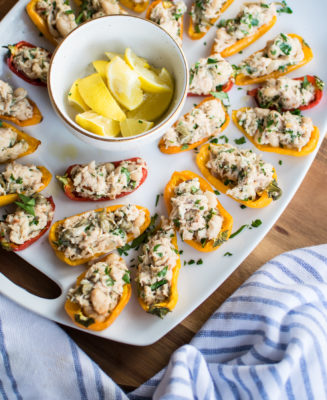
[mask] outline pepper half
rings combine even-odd
[[[109,251],[105,251],[100,253],[96,253],[94,256],[77,260],[70,260],[69,258],[65,257],[64,252],[58,250],[56,243],[58,239],[57,233],[56,231],[58,226],[71,217],[69,217],[62,220],[56,221],[52,226],[49,233],[49,241],[51,246],[54,250],[56,255],[59,259],[67,264],[72,266],[84,264],[105,254]],[[144,207],[140,206],[136,206],[139,210],[143,210],[145,214],[145,220],[143,224],[140,228],[140,236],[146,229],[150,223],[150,214],[148,209]],[[103,208],[95,209],[94,212],[100,212],[104,210],[108,212],[112,212],[119,208],[123,207],[123,205],[116,205]],[[135,238],[132,234],[127,234],[127,243],[131,241]],[[88,213],[89,211],[84,212],[71,216],[73,217],[82,215]],[[113,249],[109,250],[112,251]]]
[[[156,315],[162,318],[169,312],[171,312],[175,307],[177,303],[178,299],[177,283],[181,264],[179,255],[172,272],[172,277],[170,289],[170,295],[168,300],[160,303],[156,303],[150,306],[146,304],[140,296],[137,297],[141,306],[145,311],[151,314]],[[177,237],[175,233],[170,242],[177,252],[178,250]]]
[[[152,11],[158,4],[162,3],[163,7],[163,8],[168,9],[174,6],[174,2],[170,0],[156,0],[152,3],[151,3],[146,12],[146,19],[151,20],[150,16]],[[181,20],[179,36],[182,41],[183,37],[184,19],[184,15],[180,16]]]
[[[41,113],[36,104],[30,99],[28,99],[29,102],[33,108],[33,114],[31,118],[24,120],[20,120],[16,117],[5,115],[0,115],[0,119],[6,120],[11,122],[21,127],[29,126],[39,124],[42,120],[43,118]]]
[[[308,104],[307,105],[303,105],[297,108],[298,109],[302,111],[305,110],[310,109],[314,107],[319,104],[323,96],[323,91],[321,87],[323,84],[321,80],[318,77],[310,75],[308,75],[301,77],[292,79],[297,80],[304,81],[305,78],[314,86],[315,90],[315,96],[313,100]],[[260,105],[257,96],[258,91],[261,87],[250,90],[246,92],[248,93],[247,94],[255,98],[256,101],[260,108]],[[283,109],[283,111],[294,111],[294,107],[293,109]],[[276,108],[268,107],[271,109],[275,109]]]
[[[25,81],[33,85],[46,87],[47,83],[42,81],[39,79],[32,79],[15,67],[13,60],[19,49],[22,47],[36,48],[39,46],[34,46],[34,45],[28,42],[24,41],[21,41],[13,45],[8,45],[8,50],[9,50],[7,58],[7,64],[11,71]],[[49,54],[50,58],[52,55],[50,52]]]
[[[218,178],[211,174],[210,170],[205,166],[209,160],[210,156],[209,147],[212,146],[222,146],[220,145],[210,144],[206,144],[201,147],[199,152],[196,157],[196,162],[203,176],[219,191],[225,194],[230,187],[226,185]],[[274,169],[273,179],[274,179],[271,186],[271,190],[265,190],[254,200],[243,201],[227,194],[231,198],[244,205],[251,208],[262,208],[268,206],[273,200],[273,196],[269,193],[276,193],[276,186],[274,185],[274,181],[277,181],[277,175]]]
[[[136,2],[132,0],[120,0],[120,3],[124,6],[132,10],[137,13],[141,13],[145,11],[149,4],[149,0],[143,1],[139,3]]]
[[[46,168],[42,166],[38,166],[37,168],[42,172],[42,178],[41,183],[42,181],[42,186],[38,189],[36,193],[40,192],[45,188],[47,187],[51,180],[52,176],[52,175]],[[0,196],[0,207],[5,206],[14,202],[19,199],[19,198],[18,194],[14,193],[13,194],[9,194]]]
[[[198,40],[205,36],[208,31],[209,31],[210,27],[206,27],[206,32],[196,32],[196,30],[191,16],[189,25],[188,32],[189,37],[193,40]],[[222,13],[226,11],[228,7],[232,4],[234,0],[227,0],[221,8],[218,16],[217,17],[210,20],[210,25],[214,25]]]
[[[210,252],[218,249],[221,244],[228,240],[231,234],[233,223],[233,219],[231,215],[225,210],[217,199],[217,204],[216,206],[218,210],[223,219],[222,227],[216,240],[212,240],[208,241],[203,245],[193,240],[185,240],[185,243],[189,244],[192,247],[201,252]],[[164,192],[164,198],[168,213],[169,215],[172,209],[171,198],[174,197],[174,190],[180,183],[197,178],[199,179],[201,191],[208,191],[214,193],[212,188],[203,178],[191,171],[187,171],[174,172],[170,180],[166,186]]]
[[[273,18],[267,23],[263,25],[254,33],[237,41],[237,42],[230,46],[224,49],[220,54],[223,58],[229,57],[241,51],[245,48],[247,47],[257,40],[267,32],[273,27],[277,20],[277,16],[273,16]],[[212,55],[214,52],[214,48],[215,44],[213,44],[212,49]]]
[[[46,22],[38,13],[36,10],[36,4],[37,4],[39,0],[32,0],[27,4],[26,9],[27,13],[31,20],[38,29],[52,44],[56,46],[60,42],[51,34]]]
[[[22,131],[19,130],[10,124],[0,121],[0,127],[2,127],[10,129],[16,132],[17,136],[17,141],[25,140],[28,144],[28,149],[24,152],[20,154],[16,157],[8,161],[13,161],[17,159],[33,153],[37,150],[38,146],[42,143],[38,140]],[[9,160],[1,162],[0,163],[1,164],[9,162],[7,161]]]
[[[238,110],[232,110],[232,118],[234,123],[237,127],[247,138],[250,142],[256,146],[259,150],[268,152],[272,152],[284,155],[298,156],[305,156],[313,152],[317,145],[319,140],[319,130],[315,125],[311,135],[309,142],[299,151],[295,149],[291,149],[271,146],[267,145],[261,145],[256,142],[255,141],[252,136],[248,135],[244,128],[239,124],[237,117],[237,113],[240,111],[246,111],[249,107],[243,107]]]
[[[195,148],[204,143],[212,136],[216,135],[216,134],[224,131],[227,127],[230,121],[230,118],[225,108],[225,121],[218,131],[213,134],[185,147],[185,145],[177,146],[173,146],[166,148],[163,137],[159,143],[159,147],[160,151],[166,154],[174,154],[186,151],[188,151]],[[199,108],[203,103],[211,100],[215,100],[221,103],[220,99],[218,99],[212,96],[208,97],[207,97],[200,102],[195,108]],[[177,125],[178,121],[176,121],[173,126],[174,127]],[[183,116],[185,117],[190,114],[188,113]]]
[[[57,176],[57,179],[62,183],[64,191],[67,197],[72,200],[77,201],[83,202],[88,201],[104,201],[115,200],[108,197],[104,197],[96,199],[91,198],[87,198],[79,196],[74,190],[73,182],[71,178],[71,172],[74,167],[79,164],[75,164],[70,166],[69,166],[64,175],[65,176]],[[132,190],[127,192],[123,192],[114,198],[117,199],[129,195],[135,191],[143,184],[147,177],[148,172],[147,168],[142,168],[142,177],[140,181],[139,185]],[[140,159],[136,157],[125,160],[110,162],[117,168],[121,163],[125,161],[130,161],[135,162]]]
[[[253,78],[243,74],[243,73],[237,75],[235,79],[236,85],[246,85],[264,82],[268,79],[273,78],[277,78],[297,69],[301,67],[310,62],[313,58],[313,54],[312,50],[302,37],[296,34],[287,34],[292,38],[297,38],[301,42],[302,48],[304,55],[303,59],[298,63],[294,65],[287,66],[283,71],[274,71],[269,74],[262,76]],[[264,50],[263,48],[254,54]]]
[[[90,319],[84,315],[80,305],[76,304],[69,300],[66,300],[65,305],[65,310],[74,323],[81,328],[91,330],[97,331],[101,331],[107,328],[111,325],[126,306],[131,296],[131,291],[132,291],[130,283],[126,283],[124,286],[122,295],[116,306],[109,315],[103,322],[95,321],[93,323],[85,325],[78,322],[84,319],[86,320]],[[76,283],[77,287],[85,276],[87,271],[85,271],[78,277]],[[106,262],[106,257],[101,261]]]
[[[34,243],[45,234],[50,227],[52,221],[52,217],[47,223],[46,225],[40,232],[37,236],[29,240],[28,240],[22,244],[17,244],[10,242],[5,241],[2,237],[0,240],[0,243],[3,248],[8,251],[12,251],[16,252],[21,251],[27,248]],[[55,209],[55,205],[52,197],[47,197],[49,198],[46,198],[51,204],[53,212]]]

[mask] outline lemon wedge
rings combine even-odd
[[[80,114],[77,114],[75,118],[76,122],[83,128],[93,133],[97,134],[101,136],[110,136],[114,137],[120,135],[120,123],[111,119],[102,116],[92,111],[88,111]]]
[[[154,123],[149,121],[138,119],[128,119],[128,118],[121,122],[120,123],[120,127],[122,135],[122,136],[126,137],[131,136],[135,136],[140,134],[151,129],[153,127]]]
[[[101,77],[104,81],[106,84],[107,76],[107,69],[109,62],[104,60],[96,60],[92,62],[92,64],[95,70],[99,73]]]
[[[171,77],[168,71],[164,67],[158,76],[169,86],[170,90],[165,92],[159,93],[146,93],[145,98],[142,104],[136,109],[127,113],[127,118],[142,119],[153,121],[159,118],[166,110],[171,102],[173,94],[173,82]]]
[[[116,121],[123,121],[126,117],[125,113],[122,111],[118,104],[109,91],[99,73],[95,73],[79,80],[78,86],[79,92],[82,98],[87,105],[95,112],[107,118],[112,119]]]
[[[107,70],[107,79],[109,88],[111,92],[117,101],[129,110],[133,110],[141,104],[143,100],[143,92],[141,89],[141,84],[138,78],[138,74],[129,67],[124,60],[123,61],[119,56],[115,57],[109,62]]]
[[[80,80],[78,78],[72,85],[69,91],[68,96],[68,100],[69,104],[79,111],[84,111],[89,110],[89,108],[82,98],[79,92],[78,85]]]
[[[169,91],[171,90],[165,82],[152,70],[145,67],[144,60],[136,55],[129,47],[125,51],[125,59],[127,63],[138,75],[141,82],[141,88],[146,91],[154,93],[159,93]]]

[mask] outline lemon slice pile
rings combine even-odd
[[[123,54],[112,52],[106,52],[105,54],[109,61],[103,60],[96,60],[92,62],[95,73],[77,80],[72,84],[68,96],[68,102],[80,113],[75,116],[76,123],[85,129],[98,135],[115,137],[120,135],[127,137],[139,135],[151,129],[157,120],[167,109],[172,99],[174,88],[173,78],[165,68],[157,69],[151,66],[146,59],[138,56],[128,47]]]

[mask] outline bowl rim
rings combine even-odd
[[[62,119],[67,124],[75,131],[83,135],[93,139],[105,142],[118,143],[136,141],[149,135],[154,134],[160,129],[161,130],[170,123],[171,120],[175,118],[176,114],[179,113],[184,104],[184,102],[187,96],[189,77],[189,70],[187,60],[183,50],[168,32],[159,25],[152,21],[142,17],[128,14],[115,14],[113,15],[105,15],[89,21],[85,21],[70,32],[57,46],[53,53],[51,58],[47,80],[47,87],[51,103],[57,113]],[[166,119],[151,129],[142,134],[129,137],[117,137],[101,136],[94,133],[90,132],[83,128],[73,125],[70,118],[67,119],[55,102],[50,83],[50,80],[53,63],[54,58],[64,42],[75,32],[84,25],[94,23],[101,19],[110,19],[115,17],[132,18],[142,20],[155,26],[164,32],[176,45],[177,49],[180,53],[186,75],[185,83],[182,95],[174,111],[166,117]]]

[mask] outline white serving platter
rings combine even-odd
[[[203,265],[187,265],[181,269],[178,285],[179,300],[175,309],[162,320],[143,311],[137,301],[135,286],[130,302],[113,325],[104,331],[90,333],[119,342],[137,345],[148,345],[158,340],[178,324],[205,300],[232,273],[260,242],[284,210],[297,190],[315,157],[327,128],[326,97],[318,107],[303,113],[311,117],[320,130],[320,140],[316,151],[307,157],[299,158],[263,152],[263,158],[275,166],[283,192],[282,198],[265,209],[241,209],[238,203],[224,195],[218,196],[221,203],[234,218],[234,233],[242,224],[249,224],[256,219],[262,219],[262,225],[256,229],[246,230],[220,247],[217,251],[207,254],[196,251],[179,240],[180,249],[184,250],[182,261],[203,259]],[[46,89],[32,86],[11,73],[3,60],[0,64],[0,78],[27,89],[31,98],[37,103],[44,117],[42,124],[25,128],[26,132],[43,141],[36,153],[19,161],[24,162],[33,162],[47,167],[53,175],[62,174],[70,164],[87,162],[94,159],[100,162],[142,156],[148,164],[150,174],[142,187],[130,196],[119,201],[98,203],[97,207],[113,204],[129,203],[147,206],[152,213],[167,214],[161,196],[157,208],[155,204],[157,194],[161,193],[173,172],[188,169],[199,173],[194,161],[195,155],[193,151],[175,155],[164,155],[158,149],[155,142],[144,147],[135,148],[133,152],[121,152],[114,154],[92,148],[80,141],[67,131],[52,109]],[[50,300],[32,295],[0,274],[0,291],[15,302],[45,317],[66,325],[76,328],[64,311],[63,305],[68,288],[75,283],[76,278],[85,267],[69,267],[56,258],[46,236],[18,255],[44,273],[58,284],[63,291],[60,297]],[[317,75],[327,82],[327,48],[325,41],[327,30],[325,19],[327,4],[325,0],[316,0],[310,8],[305,0],[289,1],[289,5],[294,11],[292,15],[282,14],[273,29],[239,55],[229,58],[236,65],[242,58],[263,47],[268,39],[272,38],[280,32],[301,34],[312,48],[315,56],[310,64],[294,72],[289,76]],[[23,40],[52,49],[51,45],[41,37],[24,10],[28,0],[21,0],[0,23],[0,46],[11,44]],[[56,205],[55,220],[94,208],[96,204],[71,202],[65,196],[55,178],[44,192],[53,196]],[[191,41],[184,32],[183,48],[190,64],[210,53],[215,31],[213,27],[201,41]],[[246,86],[239,90],[235,85],[230,93],[231,109],[253,105],[252,99],[246,96]],[[242,135],[231,122],[224,133],[231,142]],[[232,6],[224,13],[223,18],[229,18],[236,14],[243,1],[235,0]],[[199,99],[194,97],[188,99],[183,111],[187,112]],[[242,148],[254,148],[248,141]],[[127,261],[136,256],[131,251]],[[223,257],[226,252],[232,253],[231,257]],[[186,17],[185,32],[188,25],[188,17]],[[190,8],[191,1],[187,0]]]

